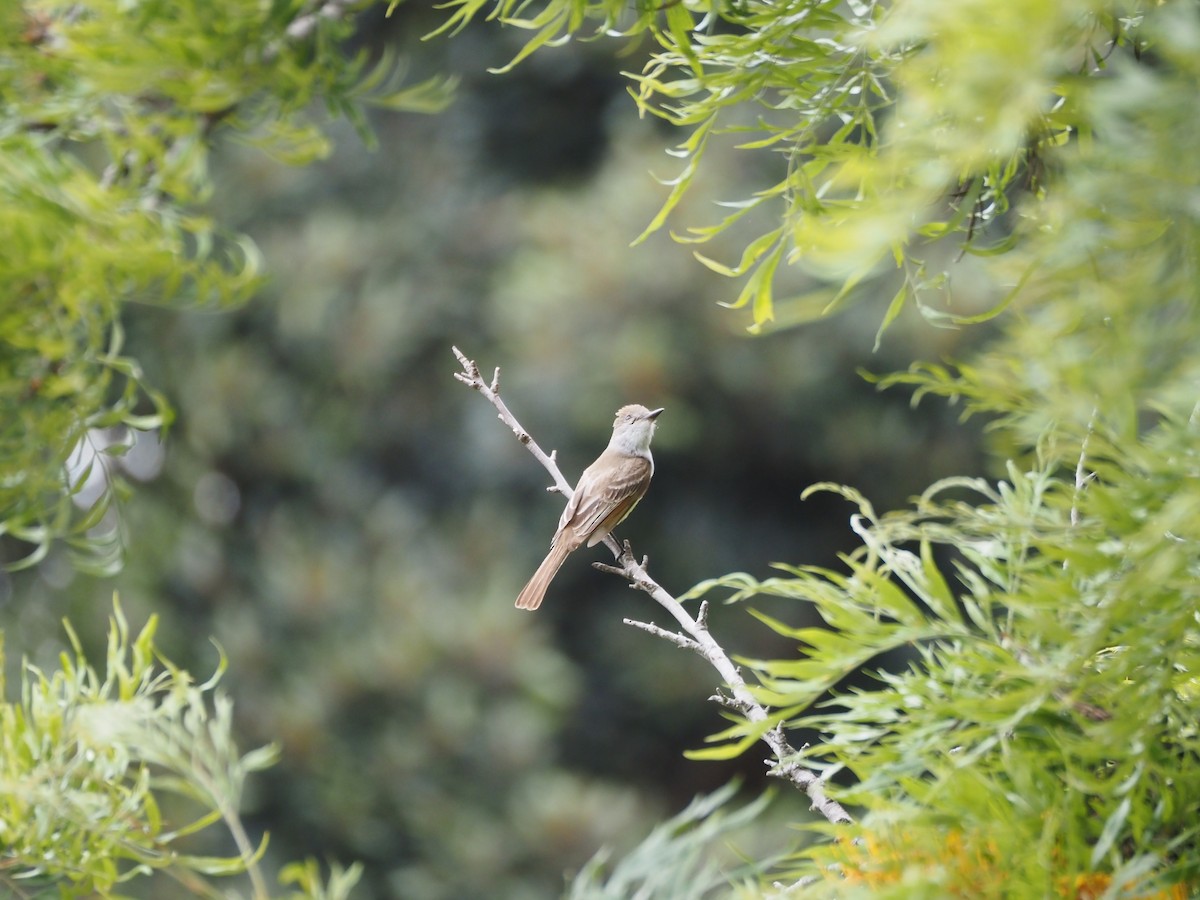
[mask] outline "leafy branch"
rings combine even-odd
[[[0,126],[0,191],[6,199],[1,217],[8,250],[0,270],[0,401],[5,411],[0,431],[0,562],[15,567],[37,564],[59,540],[66,542],[79,566],[111,574],[121,563],[121,541],[115,515],[124,486],[114,459],[137,431],[165,431],[172,419],[170,404],[122,349],[121,316],[130,303],[225,307],[245,301],[261,283],[262,260],[249,237],[230,233],[199,210],[211,194],[210,153],[217,131],[228,131],[290,163],[307,164],[329,152],[323,126],[312,118],[313,99],[322,98],[332,113],[346,117],[369,139],[364,105],[428,111],[444,107],[450,86],[446,79],[399,87],[394,56],[343,55],[361,0],[262,4],[256,0],[188,1],[169,6],[62,2],[14,5],[4,13],[0,47],[8,63],[0,74],[0,91],[6,99]],[[104,474],[99,498],[84,495],[88,472],[74,471],[67,461],[93,434],[117,435],[93,467]]]
[[[786,727],[815,729],[823,738],[798,756],[828,770],[846,769],[854,778],[837,796],[867,807],[855,843],[814,845],[796,874],[821,882],[826,895],[840,896],[847,883],[893,886],[914,870],[946,892],[972,891],[1017,860],[1027,863],[1006,875],[1009,892],[1064,892],[1063,884],[1119,885],[1131,892],[1194,883],[1196,829],[1178,804],[1198,789],[1188,762],[1200,749],[1193,720],[1200,635],[1195,622],[1194,542],[1196,489],[1182,487],[1175,464],[1196,457],[1194,404],[1169,417],[1117,468],[1099,447],[1112,439],[1094,426],[1080,440],[1074,465],[1009,466],[1007,480],[949,478],[925,491],[912,509],[879,516],[863,496],[848,488],[820,484],[809,490],[836,490],[858,507],[850,522],[863,545],[843,558],[845,571],[781,566],[784,575],[757,583],[738,575],[700,587],[732,586],[742,601],[763,594],[789,598],[815,610],[823,624],[798,628],[756,612],[757,618],[798,645],[796,658],[743,661],[761,683],[755,695],[790,714]],[[956,830],[941,852],[924,850],[949,821]],[[867,679],[847,688],[845,678],[860,668]],[[731,739],[754,733],[747,720]],[[948,558],[955,579],[942,575]]]
[[[0,884],[10,897],[33,897],[51,889],[61,897],[112,896],[126,882],[158,872],[177,881],[193,893],[216,897],[210,878],[247,874],[254,900],[272,896],[261,863],[267,840],[252,842],[239,815],[239,803],[248,776],[273,764],[278,753],[271,745],[242,754],[233,742],[232,703],[216,689],[225,667],[223,655],[215,673],[202,684],[161,656],[153,643],[158,621],[153,616],[135,636],[115,599],[103,673],[89,664],[70,625],[64,622],[73,652],[62,654],[58,671],[47,673],[27,663],[22,676],[20,701],[0,703],[0,823],[5,837],[0,869]],[[359,869],[335,869],[327,886],[314,864],[299,864],[285,870],[285,876],[311,898],[345,898]],[[231,857],[188,853],[188,843],[223,826],[238,852]]]
[[[676,897],[697,900],[725,895],[731,882],[753,884],[773,860],[746,860],[734,871],[724,871],[715,858],[715,853],[736,829],[752,823],[772,799],[767,794],[739,809],[729,810],[728,805],[736,792],[737,784],[730,784],[708,795],[695,798],[684,810],[659,825],[632,851],[610,868],[606,850],[595,855],[574,878],[566,895],[567,900],[625,900],[632,897]]]
[[[641,70],[626,72],[637,108],[688,132],[670,153],[682,162],[678,174],[662,180],[668,195],[638,240],[665,226],[705,166],[706,154],[719,138],[758,158],[763,182],[747,195],[722,201],[723,215],[711,224],[690,223],[672,233],[680,242],[701,245],[731,230],[748,236],[736,262],[697,250],[697,259],[716,273],[742,282],[728,305],[749,310],[755,331],[777,321],[792,324],[821,316],[875,292],[857,288],[882,277],[900,283],[884,316],[881,334],[910,303],[938,325],[992,318],[1008,305],[1003,299],[982,313],[951,310],[951,257],[1005,255],[1018,243],[1012,213],[1024,199],[1040,204],[1048,198],[1047,169],[1089,125],[1083,113],[1100,74],[1129,56],[1139,60],[1147,44],[1140,16],[1074,4],[1034,9],[1009,5],[999,16],[987,0],[913,7],[867,0],[810,0],[625,4],[611,0],[548,0],[531,16],[522,0],[450,0],[447,19],[437,33],[454,33],[479,16],[532,33],[505,71],[535,51],[573,39],[650,37],[654,46]],[[797,267],[815,286],[798,294],[778,296],[784,268]]]

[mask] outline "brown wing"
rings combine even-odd
[[[611,456],[606,452],[584,472],[560,521],[556,540],[568,540],[573,549],[586,540],[589,547],[600,541],[626,517],[645,493],[650,481],[653,468],[649,460],[623,455]]]
[[[584,494],[583,489],[584,479],[582,475],[574,490],[571,498],[564,509],[559,521],[556,531],[551,543],[552,547],[556,545],[563,536],[563,531],[574,518]],[[574,546],[578,546],[577,542]]]

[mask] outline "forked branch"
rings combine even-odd
[[[610,534],[604,542],[616,559],[616,565],[595,563],[596,568],[624,577],[631,587],[646,593],[676,620],[682,632],[673,632],[652,623],[626,619],[625,623],[657,636],[679,647],[695,651],[717,670],[729,693],[719,693],[713,699],[745,716],[750,722],[763,722],[770,718],[769,710],[755,699],[738,669],[709,631],[707,620],[707,603],[701,603],[697,617],[693,617],[676,598],[657,583],[647,572],[647,559],[637,560],[628,542],[620,544]],[[850,824],[853,820],[841,804],[825,795],[823,778],[798,761],[798,753],[787,741],[782,726],[767,729],[761,738],[772,750],[773,758],[766,760],[770,774],[791,782],[806,793],[814,809],[834,824]],[[498,410],[498,416],[551,475],[555,488],[569,499],[573,493],[572,487],[559,470],[553,454],[546,454],[515,418],[499,395],[499,368],[490,382],[484,380],[476,363],[455,347],[453,351],[462,368],[454,377],[481,394]]]

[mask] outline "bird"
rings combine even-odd
[[[626,518],[647,491],[654,469],[650,446],[657,419],[664,409],[651,409],[638,404],[625,405],[616,412],[611,438],[606,449],[583,473],[560,518],[549,552],[518,596],[515,607],[533,611],[540,606],[549,585],[568,555],[586,542],[589,548],[603,540]]]

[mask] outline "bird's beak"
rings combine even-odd
[[[657,408],[659,409],[652,410],[647,414],[646,418],[650,420],[656,419],[666,408]]]

